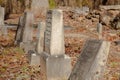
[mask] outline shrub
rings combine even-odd
[[[50,7],[49,5],[50,9],[57,7],[56,6],[55,0],[49,0],[49,3]]]

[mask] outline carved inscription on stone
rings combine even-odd
[[[45,52],[51,53],[50,52],[50,46],[51,36],[52,24],[52,11],[49,10],[47,13],[46,28],[45,33]]]

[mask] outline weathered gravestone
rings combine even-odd
[[[45,23],[44,22],[40,22],[38,25],[38,30],[37,37],[37,41],[35,49],[35,51],[31,50],[28,51],[28,57],[30,66],[31,65],[40,65],[40,57],[39,53],[40,55],[43,51],[44,45],[44,35],[45,27]]]
[[[25,12],[24,16],[25,18],[23,19],[25,19],[24,23],[25,21],[24,26],[22,38],[22,42],[29,42],[30,40],[30,43],[33,39],[33,28],[34,20],[34,16],[32,12]]]
[[[37,41],[37,45],[36,50],[38,54],[41,54],[43,52],[44,44],[44,36],[45,28],[46,26],[44,22],[40,22],[38,25],[38,30],[37,37],[38,37]]]
[[[22,15],[20,18],[18,27],[16,36],[15,40],[16,38],[15,43],[17,44],[22,48],[24,49],[26,53],[30,50],[36,49],[35,48],[35,44],[33,42],[33,29],[34,31],[33,25],[34,21],[34,17],[32,12],[25,12],[23,17]]]
[[[109,55],[110,42],[99,40],[88,40],[85,45],[82,52],[81,53],[80,57],[79,57],[77,62],[73,69],[73,70],[69,78],[69,80],[102,80],[102,74],[105,68],[105,66],[107,61],[108,53]]]
[[[97,26],[97,30],[99,39],[103,38],[102,37],[103,27],[101,23],[98,23]]]
[[[31,9],[35,16],[44,15],[45,15],[46,12],[49,7],[49,0],[32,0],[31,7]]]
[[[65,56],[64,38],[64,34],[63,19],[63,14],[61,10],[60,10],[54,9],[56,10],[49,10],[47,13],[46,29],[45,32],[45,39],[44,46],[45,44],[44,52],[41,54],[40,55],[41,58],[40,59],[41,69],[43,73],[44,80],[67,80],[70,74],[71,70],[71,61],[70,56],[69,58],[66,54]]]
[[[4,21],[5,9],[4,8],[0,6],[0,27],[4,27]]]
[[[24,16],[21,16],[19,19],[19,21],[16,33],[15,38],[15,44],[19,45],[20,43],[21,41],[22,43],[22,38],[24,25]]]
[[[98,7],[102,10],[120,10],[120,5],[109,5],[105,6],[101,5]]]
[[[1,33],[0,34],[3,34],[5,37],[8,33],[7,32],[7,28],[8,27],[4,26],[4,21],[5,9],[4,8],[0,6],[0,25]]]

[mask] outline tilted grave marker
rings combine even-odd
[[[34,20],[34,16],[32,12],[25,12],[23,16],[20,17],[18,26],[16,35],[15,40],[15,44],[19,45],[22,49],[23,48],[26,53],[30,50],[35,50],[35,44],[33,42],[33,33],[34,27],[33,29]]]
[[[109,54],[110,42],[99,40],[88,40],[85,45],[82,51],[80,56],[77,61],[76,65],[75,65],[71,74],[68,80],[101,80],[102,78],[102,74],[104,70],[107,60],[108,54]]]
[[[44,44],[44,36],[45,28],[46,26],[44,22],[40,22],[38,25],[38,32],[37,36],[38,38],[36,50],[38,54],[41,54],[43,52]]]
[[[24,16],[25,18],[24,17],[25,20],[24,29],[23,29],[22,42],[29,42],[30,40],[30,43],[33,39],[33,28],[34,20],[34,16],[32,12],[25,12]]]
[[[46,27],[45,34],[45,45],[44,52],[41,54],[40,55],[41,69],[43,73],[44,79],[47,80],[67,80],[70,74],[71,70],[71,61],[70,56],[69,58],[66,54],[65,56],[64,38],[64,34],[63,21],[63,14],[61,10],[56,9],[54,10],[49,10],[47,13]]]
[[[19,45],[20,43],[21,41],[22,43],[22,38],[24,25],[24,16],[21,16],[19,19],[19,21],[16,33],[15,38],[15,44]]]

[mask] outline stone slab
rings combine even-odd
[[[18,45],[19,45],[22,40],[23,31],[24,25],[24,16],[21,16],[19,19],[19,21],[16,33],[15,38],[15,44]]]
[[[71,61],[70,57],[66,56],[67,55],[55,56],[51,56],[50,54],[44,53],[39,56],[41,57],[40,60],[41,68],[44,80],[67,80],[71,72]]]
[[[5,10],[4,8],[0,6],[0,26],[1,28],[4,24],[4,22]]]
[[[76,64],[73,69],[71,74],[68,80],[102,80],[102,76],[103,78],[102,74],[105,68],[105,66],[107,61],[108,53],[109,55],[110,42],[99,40],[88,40],[84,46],[83,50],[82,50],[81,54],[78,59]]]
[[[103,10],[101,9],[108,10],[120,10],[120,5],[112,5],[102,6],[103,5],[99,6],[100,9]]]
[[[44,37],[45,27],[46,27],[44,22],[40,22],[38,25],[38,30],[37,37],[38,37],[37,41],[37,45],[36,50],[38,54],[41,54],[43,52],[44,44]]]
[[[33,29],[34,20],[34,16],[32,12],[25,12],[24,15],[24,28],[22,32],[23,33],[22,38],[22,42],[26,42],[34,40],[33,39],[33,33],[34,27]]]
[[[47,15],[46,25],[45,36],[45,52],[49,53],[51,55],[63,55],[65,53],[64,40],[64,34],[63,19],[63,15],[62,10],[56,9],[52,10],[48,10]]]
[[[31,50],[35,51],[36,43],[35,42],[31,42],[27,41],[29,42],[21,42],[20,44],[20,48],[24,50],[25,53],[28,53],[29,50]]]
[[[27,55],[28,55],[29,64],[32,65],[37,66],[35,65],[40,65],[40,55],[35,52],[36,51],[29,50]]]

